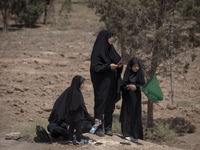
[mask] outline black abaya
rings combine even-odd
[[[131,58],[129,62],[125,71],[123,80],[124,84],[122,89],[122,104],[120,116],[121,128],[122,134],[126,137],[132,137],[136,139],[143,139],[143,130],[141,116],[141,94],[140,87],[144,85],[145,81],[144,78],[139,61],[135,58]],[[130,88],[129,90],[125,87],[130,84],[134,84],[137,88],[137,90],[133,91]],[[138,64],[140,68],[139,69],[137,72],[133,72],[132,69],[131,69],[134,64]]]
[[[113,36],[112,33],[106,30],[102,30],[98,35],[94,45],[93,50],[91,56],[91,64],[90,68],[91,80],[93,84],[94,92],[94,99],[95,103],[94,110],[94,114],[95,118],[97,118],[101,120],[103,120],[103,114],[107,114],[112,116],[115,106],[115,102],[119,100],[120,98],[119,94],[120,92],[120,87],[121,77],[122,67],[120,68],[115,69],[111,69],[110,64],[115,63],[113,64],[118,64],[118,62],[122,59],[116,51],[113,45],[108,44],[108,39]],[[107,128],[111,128],[112,124],[112,120],[108,119],[107,118],[108,121],[104,120],[104,127]]]
[[[58,98],[54,104],[52,111],[48,120],[49,122],[49,124],[47,128],[50,133],[52,136],[52,137],[56,138],[60,136],[65,136],[63,137],[68,138],[68,131],[67,129],[69,125],[69,114],[67,109],[66,108],[67,104],[66,103],[67,95],[68,97],[69,88],[67,88]],[[64,133],[65,133],[65,135],[61,134]]]
[[[67,128],[70,126],[71,122],[79,122],[78,127],[81,130],[83,130],[83,132],[88,132],[88,128],[92,126],[94,122],[95,119],[89,115],[85,106],[82,94],[80,90],[80,85],[84,82],[84,78],[80,76],[75,76],[72,81],[71,86],[64,91],[59,97],[54,104],[52,111],[48,120],[49,120],[49,124],[47,128],[51,135],[55,138],[62,136],[66,138],[69,138],[69,132]],[[83,123],[83,128],[82,125],[82,121]],[[81,133],[82,131],[80,131],[80,135]]]

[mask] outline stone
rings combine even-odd
[[[18,140],[20,137],[20,132],[12,132],[5,135],[5,140]]]

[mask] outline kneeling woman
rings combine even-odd
[[[124,84],[122,88],[122,100],[123,98],[120,116],[121,128],[122,133],[125,138],[133,142],[137,142],[137,139],[143,139],[143,130],[141,116],[141,88],[144,84],[145,82],[142,70],[138,59],[134,58],[133,58],[129,60],[127,67],[124,74],[123,80]]]
[[[54,104],[53,109],[48,120],[49,124],[47,128],[53,138],[63,137],[67,140],[73,140],[73,135],[75,130],[76,132],[76,139],[79,143],[80,142],[82,138],[82,132],[89,132],[89,131],[94,123],[94,122],[98,120],[90,116],[85,106],[84,101],[81,90],[84,86],[84,78],[80,76],[75,76],[72,81],[71,86],[66,89],[59,97]]]

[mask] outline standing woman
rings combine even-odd
[[[120,98],[119,94],[120,90],[121,74],[122,70],[122,66],[123,66],[121,58],[117,52],[112,44],[113,36],[113,34],[107,30],[103,30],[101,31],[100,31],[94,44],[93,49],[91,56],[91,64],[90,68],[91,80],[93,84],[94,92],[94,99],[95,103],[94,108],[94,117],[104,121],[103,122],[103,123],[97,130],[95,133],[99,136],[104,136],[103,128],[103,124],[104,124],[105,135],[106,134],[111,136],[113,135],[112,128],[112,115],[114,111],[116,100],[117,102]]]
[[[133,142],[137,142],[138,139],[143,139],[143,130],[141,116],[141,89],[145,82],[143,73],[138,59],[137,58],[133,58],[129,60],[127,67],[124,74],[123,81],[124,83],[122,87],[122,100],[123,98],[120,116],[121,128],[122,133],[125,138]]]

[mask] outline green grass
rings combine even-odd
[[[192,106],[191,102],[189,102],[185,100],[177,102],[178,106],[184,107],[188,107],[187,108]]]
[[[67,30],[70,25],[71,27],[72,23],[69,21],[63,21],[65,22],[57,23],[53,24],[51,28],[53,30]]]
[[[150,140],[151,141],[160,143],[165,142],[169,144],[171,144],[175,142],[175,139],[174,138],[176,134],[175,131],[170,129],[170,125],[166,123],[167,124],[161,123],[157,124],[155,124],[155,126],[151,128],[150,127],[146,133],[146,134],[145,138]]]
[[[26,126],[22,128],[21,129],[21,137],[27,139],[27,138],[30,139],[34,139],[32,138],[36,137],[36,127],[37,125],[42,126],[46,129],[47,125],[48,125],[48,121],[45,119],[40,117],[36,117],[33,121],[33,122],[30,123]]]
[[[197,100],[196,104],[200,104],[200,100]]]
[[[113,122],[112,127],[113,132],[116,133],[121,134],[121,123],[120,123],[118,118],[113,118]]]

